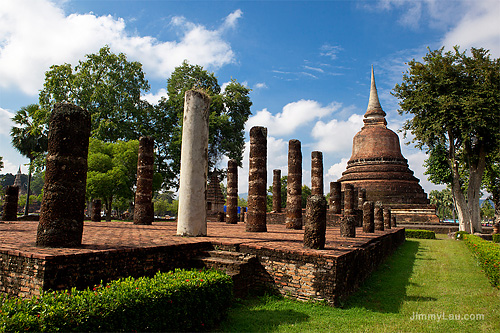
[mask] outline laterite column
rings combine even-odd
[[[37,233],[36,245],[42,247],[75,247],[81,245],[83,232],[86,187],[88,150],[91,127],[91,117],[89,112],[75,105],[58,103],[50,115],[48,141],[48,154],[46,160],[46,167],[40,218]]]
[[[281,171],[280,169],[276,169],[274,170],[273,171],[273,186],[272,191],[273,195],[272,200],[272,211],[276,213],[281,213]]]
[[[391,229],[391,209],[389,208],[385,208],[384,207],[383,212],[384,228],[387,229]]]
[[[382,202],[378,201],[375,203],[374,210],[374,226],[375,230],[382,231],[384,230],[383,209],[383,205]]]
[[[326,200],[323,195],[312,195],[307,199],[306,210],[306,219],[304,227],[304,247],[314,249],[324,249],[325,245],[326,231]]]
[[[238,204],[238,164],[236,160],[232,159],[228,161],[227,180],[227,193],[226,224],[237,224],[238,220],[237,208]]]
[[[302,163],[301,142],[295,139],[289,140],[288,163],[287,194],[286,217],[286,228],[299,230],[302,229]]]
[[[99,199],[93,199],[92,202],[91,217],[91,221],[94,222],[100,222],[101,220],[102,201]]]
[[[2,221],[17,221],[18,200],[19,192],[19,187],[14,185],[10,185],[6,187],[4,199]]]
[[[322,152],[318,151],[313,151],[311,154],[311,195],[324,195],[323,176],[323,156]]]
[[[343,215],[353,215],[354,213],[355,204],[354,195],[354,189],[353,185],[349,184],[345,184],[344,187],[344,210]]]
[[[330,182],[330,197],[329,208],[331,213],[334,214],[341,214],[341,183],[339,182]]]
[[[246,232],[267,232],[266,220],[267,200],[267,128],[256,126],[251,128],[250,133],[249,178],[248,203],[248,209],[246,213]]]
[[[374,206],[373,202],[369,201],[365,201],[363,205],[363,232],[366,233],[373,233],[374,231]]]
[[[137,169],[137,186],[135,196],[134,219],[134,224],[139,225],[151,225],[154,219],[154,211],[152,203],[153,189],[154,159],[154,140],[149,137],[140,137],[139,142],[139,147]]]

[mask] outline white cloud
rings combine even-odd
[[[423,174],[426,170],[424,164],[425,159],[427,159],[427,155],[422,151],[417,150],[413,150],[412,152],[404,156],[408,161],[409,166],[410,170],[414,172],[414,176],[420,180],[420,184],[428,196],[431,190],[441,190],[445,188],[445,185],[436,185],[431,182],[427,179],[428,175]]]
[[[4,174],[10,173],[15,175],[17,172],[19,168],[19,165],[15,165],[8,160],[3,160],[4,166],[4,168],[0,169],[0,171],[3,175]]]
[[[308,124],[318,118],[321,118],[330,114],[336,111],[341,107],[341,103],[332,103],[326,106],[323,106],[316,101],[310,100],[298,100],[300,101],[290,103],[284,106],[282,112],[275,115],[271,114],[266,108],[257,112],[255,116],[250,117],[246,124],[247,131],[254,126],[263,126],[268,128],[268,133],[278,136],[290,134],[300,127]]]
[[[254,85],[254,89],[266,89],[269,87],[265,84],[267,83],[257,83]]]
[[[8,137],[9,137],[10,133],[10,130],[13,125],[11,118],[15,115],[0,107],[0,135],[4,135]]]
[[[322,56],[326,56],[330,58],[332,59],[330,60],[334,60],[337,58],[337,54],[341,51],[343,50],[343,48],[337,45],[331,45],[327,43],[324,43],[320,48],[320,55]]]
[[[497,58],[500,57],[500,25],[498,21],[500,14],[500,1],[479,0],[471,2],[469,8],[459,20],[455,27],[450,30],[445,36],[442,42],[446,47],[451,49],[455,45],[460,45],[462,50],[466,48],[475,47],[477,48],[482,47],[490,50],[492,55]]]
[[[237,10],[230,14],[226,17],[222,26],[222,28],[228,29],[235,28],[236,24],[238,19],[242,17],[243,13],[240,9],[237,9]]]
[[[126,31],[125,21],[121,18],[115,18],[111,16],[98,16],[92,13],[84,14],[67,14],[56,4],[46,0],[37,1],[23,0],[3,1],[0,10],[0,80],[0,87],[13,87],[21,89],[26,94],[36,95],[43,83],[45,71],[53,64],[69,63],[74,64],[86,54],[95,52],[101,47],[108,43],[114,52],[124,52],[130,59],[141,61],[147,74],[159,77],[166,77],[184,60],[210,68],[218,68],[235,60],[235,56],[229,43],[223,39],[223,34],[227,27],[234,27],[238,19],[242,14],[239,9],[225,18],[222,29],[210,30],[203,26],[192,23],[181,17],[174,17],[171,22],[172,27],[179,30],[179,40],[163,42],[149,36],[136,36]]]
[[[335,164],[331,165],[327,172],[325,176],[325,181],[328,185],[330,181],[336,181],[340,178],[341,178],[342,174],[346,169],[349,158],[342,158],[341,161]]]
[[[148,102],[153,105],[157,104],[162,97],[168,98],[168,93],[166,89],[165,88],[161,88],[155,93],[157,94],[149,93],[148,93],[143,96],[142,95],[142,99],[147,101]]]
[[[363,115],[353,114],[345,121],[340,121],[336,119],[332,119],[327,123],[320,121],[317,122],[311,132],[312,137],[318,140],[314,145],[316,149],[325,152],[350,152],[352,147],[352,139],[356,133],[360,130],[363,125]]]
[[[308,66],[304,66],[304,68],[310,70],[315,71],[320,73],[324,73],[324,70],[320,68]]]

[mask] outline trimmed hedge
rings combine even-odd
[[[405,234],[406,238],[410,238],[427,239],[436,239],[435,232],[433,231],[423,230],[419,230],[405,229]]]
[[[213,327],[223,319],[232,301],[232,279],[224,273],[212,270],[175,270],[175,272],[158,273],[152,278],[145,277],[136,279],[128,278],[113,281],[104,286],[98,286],[81,291],[76,290],[66,291],[46,292],[29,300],[0,298],[0,331],[14,332],[23,331],[187,331],[205,330]]]
[[[495,243],[500,243],[500,234],[492,234],[492,241]]]
[[[476,257],[485,273],[489,279],[492,285],[498,288],[500,287],[500,247],[499,245],[485,240],[475,235],[463,234],[463,240],[466,245]]]

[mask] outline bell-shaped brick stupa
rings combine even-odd
[[[364,125],[361,130],[354,136],[352,154],[346,169],[338,181],[351,184],[356,188],[366,188],[366,201],[382,201],[385,207],[391,207],[392,213],[396,218],[398,223],[435,223],[440,221],[435,214],[435,206],[430,205],[426,194],[420,185],[418,180],[409,168],[407,160],[402,155],[398,135],[391,130],[387,128],[386,114],[380,104],[375,83],[374,75],[372,67],[371,86],[368,107],[363,119]]]

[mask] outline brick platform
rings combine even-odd
[[[397,228],[365,235],[360,227],[356,230],[357,238],[349,239],[340,237],[338,227],[327,227],[325,251],[303,249],[303,230],[285,229],[284,225],[268,225],[268,233],[255,233],[245,232],[245,224],[229,225],[222,223],[208,223],[208,237],[176,237],[176,222],[155,222],[151,225],[135,225],[131,222],[85,222],[82,248],[35,248],[37,222],[0,222],[0,292],[15,296],[26,297],[39,294],[39,290],[80,288],[126,276],[150,276],[159,271],[191,267],[191,259],[210,249],[222,248],[256,255],[259,261],[249,280],[252,288],[271,288],[285,295],[299,299],[325,300],[332,304],[337,304],[355,290],[358,286],[380,262],[404,241],[404,228]]]

